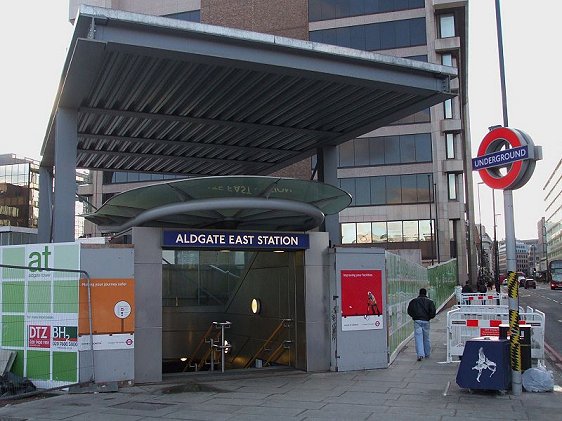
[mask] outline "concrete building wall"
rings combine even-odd
[[[135,247],[134,265],[135,275],[135,297],[136,301],[135,330],[136,343],[135,352],[135,382],[143,382],[162,381],[162,271],[161,230],[157,228],[145,228],[135,227],[132,232],[132,240]]]
[[[284,36],[297,39],[308,39],[308,13],[307,2],[302,0],[278,0],[274,1],[266,0],[201,0],[201,22],[210,24]]]
[[[126,246],[82,244],[80,251],[81,269],[88,273],[91,280],[100,279],[134,279],[134,251],[132,246]],[[99,350],[94,351],[93,367],[95,368],[95,376],[96,382],[126,381],[135,379],[135,366],[134,349],[116,349],[114,350]],[[80,351],[80,382],[87,382],[91,378],[92,360],[91,351]]]

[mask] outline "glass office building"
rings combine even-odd
[[[32,228],[37,228],[38,216],[38,186],[39,166],[39,162],[26,158],[21,158],[11,154],[0,155],[0,226],[6,226]]]

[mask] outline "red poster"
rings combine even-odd
[[[383,313],[382,302],[382,272],[379,270],[341,270],[342,309],[342,316],[346,317],[351,316],[365,316],[370,315],[381,316]]]
[[[51,348],[51,326],[45,325],[28,325],[28,347],[33,348]]]
[[[489,328],[480,328],[480,336],[499,336],[499,328],[493,327]]]

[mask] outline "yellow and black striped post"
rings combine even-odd
[[[510,342],[510,357],[512,373],[512,381],[514,387],[520,387],[521,383],[521,373],[522,369],[521,360],[520,332],[519,321],[519,295],[518,291],[519,287],[516,272],[510,271],[508,274],[508,284],[509,320]]]

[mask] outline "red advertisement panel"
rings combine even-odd
[[[383,313],[382,302],[382,272],[379,270],[341,270],[341,277],[342,303],[342,316],[346,317],[351,316],[361,316],[372,315],[381,316]]]

